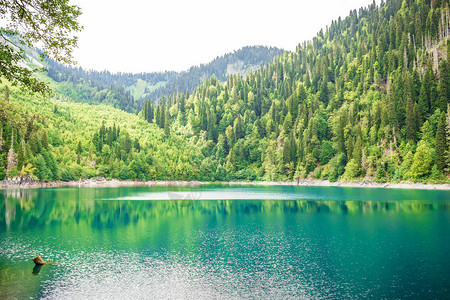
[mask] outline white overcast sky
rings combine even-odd
[[[225,1],[205,0],[165,0],[155,1],[129,0],[125,1],[107,0],[74,0],[70,2],[81,7],[83,13],[79,20],[84,29],[79,35],[79,43],[74,55],[78,65],[86,69],[107,70],[114,72],[149,72],[170,70],[181,71],[198,64],[208,62],[216,57],[249,45],[258,45],[273,46],[293,51],[299,43],[314,37],[317,32],[338,18],[347,16],[350,10],[369,5],[373,0],[271,0],[229,0]]]

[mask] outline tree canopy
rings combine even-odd
[[[39,70],[38,66],[30,70],[24,63],[26,58],[25,49],[32,49],[37,46],[42,48],[43,52],[41,56],[49,56],[61,62],[68,64],[73,63],[72,51],[77,45],[77,38],[74,33],[81,31],[82,27],[77,20],[81,13],[80,7],[69,4],[69,0],[1,0],[0,5],[1,26],[0,31],[0,75],[15,85],[19,84],[32,92],[49,93],[49,88],[45,83],[33,77],[33,73]]]

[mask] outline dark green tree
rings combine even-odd
[[[441,171],[445,170],[447,161],[447,153],[448,149],[447,140],[447,126],[446,113],[443,112],[440,117],[436,133],[436,164],[439,170]]]
[[[439,102],[437,106],[441,111],[446,111],[447,107],[447,104],[450,103],[450,76],[449,74],[450,70],[449,70],[447,61],[444,60],[440,63],[439,68],[439,78],[440,76],[439,83]]]
[[[429,62],[427,67],[420,91],[419,99],[418,104],[419,113],[421,122],[428,118],[432,111],[432,106],[433,100],[432,98],[433,94],[434,76],[431,62]]]

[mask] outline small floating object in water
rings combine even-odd
[[[37,265],[44,265],[47,263],[39,256],[35,256],[37,257],[33,258],[33,262]]]

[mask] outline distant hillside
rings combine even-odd
[[[193,90],[204,80],[211,77],[215,77],[220,81],[226,81],[229,75],[237,74],[244,75],[272,61],[275,57],[285,51],[281,49],[261,46],[243,47],[237,51],[218,57],[209,63],[191,67],[188,71],[176,72],[172,71],[134,74],[130,73],[113,73],[106,71],[87,71],[81,68],[67,67],[51,59],[47,59],[48,76],[58,83],[56,90],[61,93],[79,102],[109,104],[130,112],[137,111],[142,100],[150,99],[155,100],[161,96],[173,94],[178,91],[183,93],[188,90]]]
[[[250,71],[259,69],[260,66],[270,63],[274,57],[282,54],[284,50],[278,48],[259,46],[248,46],[236,51],[216,58],[210,63],[192,67],[188,70],[184,72],[176,73],[174,77],[169,79],[166,84],[149,94],[150,98],[160,97],[160,96],[172,94],[177,91],[182,92],[195,89],[203,80],[214,77],[223,82],[231,75],[239,74],[243,76],[247,75]]]

